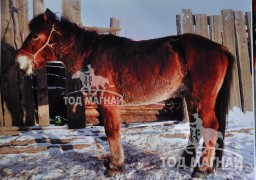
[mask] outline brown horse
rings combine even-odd
[[[34,18],[29,25],[31,32],[18,52],[16,57],[17,67],[27,75],[32,75],[36,69],[39,69],[45,65],[47,61],[57,60],[61,60],[65,65],[68,70],[74,73],[90,64],[96,74],[109,79],[109,84],[113,85],[112,91],[122,95],[126,104],[148,104],[162,101],[177,96],[186,98],[190,120],[191,124],[196,121],[193,115],[197,113],[202,120],[203,129],[209,128],[213,129],[215,133],[209,137],[215,136],[208,142],[206,153],[202,153],[199,164],[194,169],[192,175],[197,177],[204,176],[212,172],[216,166],[221,166],[221,164],[216,164],[216,159],[221,160],[223,151],[214,149],[217,143],[219,149],[223,148],[224,144],[223,140],[217,139],[218,131],[222,133],[224,138],[226,122],[226,117],[228,110],[229,94],[232,77],[232,65],[234,61],[233,57],[226,48],[203,37],[192,34],[187,34],[142,41],[133,41],[129,39],[110,35],[99,35],[95,32],[86,31],[75,24],[62,17],[60,18],[56,17],[54,13],[47,9],[45,13]],[[99,108],[103,119],[106,135],[109,143],[111,154],[106,166],[106,175],[112,176],[124,168],[124,154],[120,138],[120,115],[118,106],[109,106],[106,104],[101,104]],[[185,159],[185,166],[192,166],[196,153],[197,147],[199,142],[197,137],[190,135],[189,142],[181,157]],[[198,138],[207,137],[207,130]]]

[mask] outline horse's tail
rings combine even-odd
[[[233,67],[235,63],[235,57],[231,54],[227,48],[223,48],[224,51],[227,57],[228,63],[228,68],[227,68],[224,80],[217,97],[215,105],[215,112],[219,123],[219,127],[218,131],[222,133],[223,137],[223,138],[219,143],[220,146],[218,147],[223,148],[224,146],[224,142],[223,142],[225,135],[226,124],[228,112],[229,110],[230,94],[232,82],[233,76],[232,78],[233,72]],[[221,158],[222,156],[222,151],[219,152],[219,154]],[[218,152],[217,151],[216,154],[217,155]]]
[[[219,122],[219,131],[223,133],[223,136],[225,132],[227,115],[229,110],[230,94],[232,82],[233,76],[232,78],[233,72],[233,68],[235,61],[235,57],[230,53],[228,49],[224,48],[222,49],[224,50],[228,60],[228,66],[224,80],[219,92],[217,98],[215,105],[215,111],[217,118]]]

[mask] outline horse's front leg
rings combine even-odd
[[[120,125],[120,121],[119,106],[114,106],[102,105],[98,108],[100,108],[100,112],[103,118],[103,120],[105,131],[110,148],[110,157],[107,162],[104,163],[105,167],[107,168],[105,174],[107,176],[114,176],[120,171],[124,168],[124,154],[123,149],[121,143]]]

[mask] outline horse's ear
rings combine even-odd
[[[45,22],[50,19],[52,19],[50,18],[54,16],[54,15],[52,11],[47,8],[45,12],[44,13],[44,18]]]

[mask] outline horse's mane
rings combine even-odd
[[[66,18],[62,16],[58,17],[56,14],[52,13],[50,19],[48,20],[50,25],[54,22],[59,25],[58,26],[63,36],[67,41],[69,41],[71,37],[75,39],[77,47],[82,51],[88,50],[88,48],[92,48],[97,40],[104,40],[105,43],[113,42],[113,41],[118,44],[128,41],[132,41],[130,39],[126,38],[117,37],[112,35],[100,35],[95,32],[97,31],[88,31],[80,27],[76,24],[71,22]],[[45,26],[51,26],[46,24],[45,23],[43,15],[42,13],[34,18],[30,21],[29,26],[30,31],[41,32]]]

